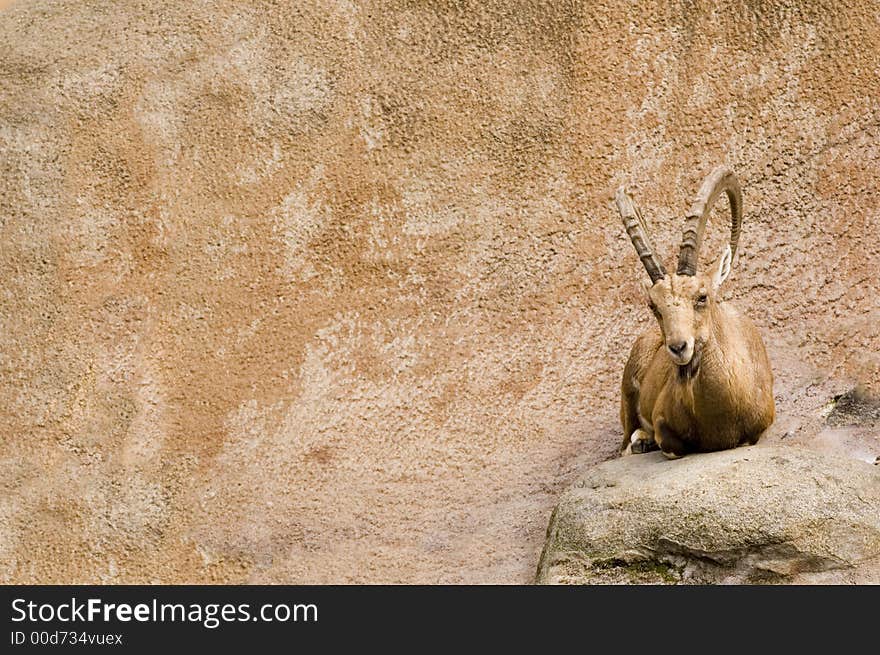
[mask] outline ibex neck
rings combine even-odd
[[[711,310],[712,326],[707,340],[702,345],[696,368],[690,379],[693,385],[693,390],[695,401],[713,405],[723,403],[724,399],[732,396],[733,392],[732,383],[730,372],[733,364],[729,360],[730,355],[735,349],[729,333],[728,316],[720,307],[713,306]]]

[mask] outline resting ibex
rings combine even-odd
[[[645,220],[623,186],[618,191],[615,199],[627,232],[653,284],[645,284],[649,305],[661,329],[649,329],[636,339],[623,373],[621,411],[624,436],[622,452],[645,452],[656,447],[672,459],[693,452],[721,450],[755,443],[774,420],[773,378],[770,364],[759,332],[752,322],[718,297],[719,286],[728,276],[742,225],[742,193],[738,182],[732,171],[720,166],[707,177],[685,222],[676,274],[668,275],[649,243]],[[697,261],[706,223],[714,202],[724,192],[728,197],[732,216],[730,241],[713,272],[697,273]]]

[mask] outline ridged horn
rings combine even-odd
[[[742,193],[738,180],[732,171],[724,166],[719,166],[711,172],[704,181],[696,199],[685,219],[677,270],[677,274],[693,276],[696,272],[699,253],[708,217],[717,198],[723,191],[728,196],[731,212],[731,235],[730,239],[731,257],[735,255],[742,226]]]
[[[654,253],[648,237],[646,224],[640,210],[627,193],[625,187],[621,186],[618,190],[615,199],[625,229],[638,255],[651,279],[653,284],[666,276],[666,272],[662,264]]]

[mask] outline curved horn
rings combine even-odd
[[[698,196],[685,220],[677,271],[678,275],[696,275],[698,255],[708,217],[717,198],[724,191],[728,196],[731,212],[731,236],[730,241],[731,257],[736,253],[742,222],[742,197],[741,188],[734,173],[724,166],[719,166],[705,179],[700,189]]]
[[[647,234],[647,227],[641,212],[627,193],[625,187],[621,186],[618,190],[616,196],[616,203],[626,231],[634,246],[636,251],[651,279],[653,284],[666,276],[666,272],[662,264],[654,253]]]

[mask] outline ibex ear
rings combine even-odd
[[[728,244],[720,259],[717,269],[713,278],[713,286],[716,289],[724,282],[729,275],[731,268],[732,253],[729,245]]]

